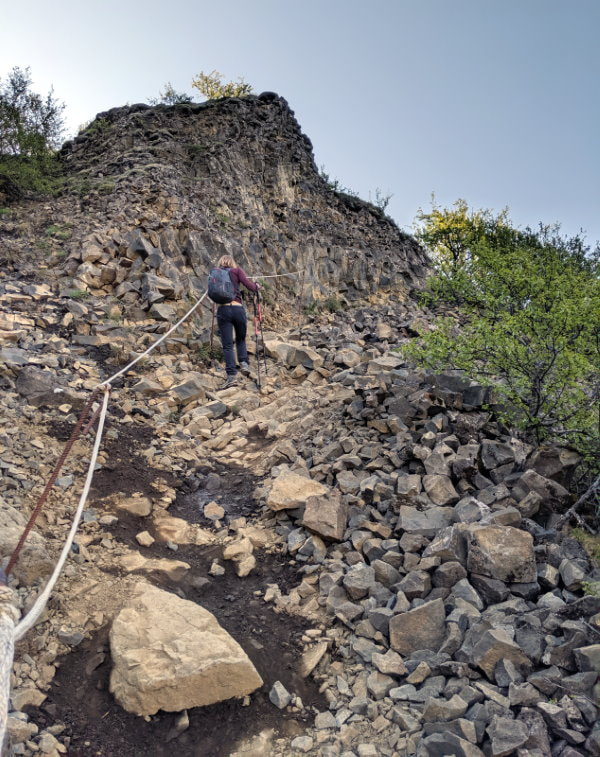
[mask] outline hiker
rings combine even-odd
[[[235,345],[241,372],[247,376],[250,372],[246,344],[247,318],[240,289],[240,284],[253,292],[257,292],[259,288],[258,284],[249,279],[243,269],[237,266],[233,258],[226,255],[220,258],[217,264],[217,269],[212,271],[209,280],[209,298],[218,303],[217,312],[217,320],[225,361],[227,377],[225,383],[220,389],[226,389],[236,385],[237,380],[236,376],[237,372],[234,350],[234,341],[233,336],[235,331]],[[229,280],[222,272],[227,272]]]

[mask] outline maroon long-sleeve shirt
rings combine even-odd
[[[254,293],[258,290],[258,285],[250,279],[248,277],[241,267],[229,268],[229,274],[234,286],[236,294],[233,300],[242,304],[242,295],[240,289],[240,284],[241,284]]]

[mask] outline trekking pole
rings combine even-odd
[[[267,370],[266,351],[264,338],[263,323],[263,313],[261,305],[260,297],[260,293],[257,291],[257,296],[258,308],[257,306],[258,314],[258,320],[260,328],[261,337],[262,343],[264,366],[265,372],[265,376],[267,376]]]
[[[255,344],[255,353],[257,365],[257,382],[259,393],[261,393],[260,363],[259,347],[258,340],[259,331],[258,318],[258,314],[260,306],[259,303],[257,308],[258,295],[253,296],[254,318]]]
[[[210,348],[211,358],[213,354],[213,342],[215,322],[215,318],[216,306],[214,302],[212,304],[212,320],[211,324],[210,343]]]

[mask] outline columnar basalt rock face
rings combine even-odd
[[[305,275],[283,281],[289,291],[308,299],[342,294],[352,301],[379,290],[418,287],[426,271],[427,259],[419,245],[372,204],[332,190],[316,170],[310,141],[302,132],[286,101],[271,92],[256,96],[168,107],[139,105],[114,109],[99,115],[88,128],[62,148],[61,159],[70,177],[68,186],[79,194],[85,221],[74,236],[65,269],[65,286],[115,294],[123,301],[149,309],[160,302],[203,291],[208,268],[223,254],[230,254],[251,273],[273,274],[305,269]]]

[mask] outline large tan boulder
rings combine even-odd
[[[115,618],[110,633],[110,642],[113,665],[110,680],[110,691],[125,710],[141,716],[152,715],[161,709],[167,711],[179,711],[250,694],[263,684],[262,679],[241,647],[220,625],[211,613],[194,603],[147,584],[137,584],[130,600]]]
[[[288,471],[283,471],[275,480],[267,498],[267,505],[273,510],[277,511],[285,509],[294,509],[305,504],[309,498],[313,496],[320,497],[328,493],[328,487],[307,477]]]

